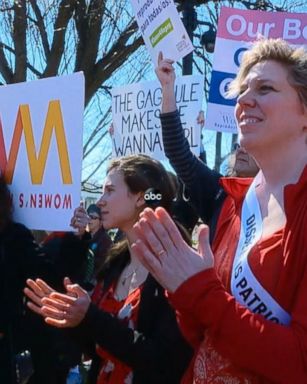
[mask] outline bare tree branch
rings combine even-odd
[[[13,74],[12,70],[11,70],[5,55],[4,52],[3,47],[4,47],[3,43],[0,43],[0,71],[6,83],[11,83],[13,80]]]
[[[86,178],[82,183],[83,184],[89,181],[105,161],[106,161],[111,157],[111,153],[110,153],[104,158],[103,158],[93,170]]]
[[[26,8],[26,0],[16,0],[14,4],[14,11],[13,34],[15,50],[15,72],[12,80],[14,83],[24,81],[26,80],[26,73],[27,65],[26,67],[27,59],[26,36],[27,25]]]
[[[87,76],[87,83],[85,99],[85,104],[87,104],[91,98],[95,93],[99,87],[114,71],[114,67],[120,67],[126,61],[130,54],[134,52],[143,44],[143,40],[141,36],[135,39],[130,45],[126,45],[130,37],[134,34],[137,29],[136,23],[134,22],[127,27],[125,31],[123,31],[118,40],[114,43],[112,47],[109,51],[102,59],[98,61],[94,67],[93,71]]]
[[[40,78],[42,77],[42,73],[40,72],[29,63],[27,62],[26,64],[28,69],[32,71],[38,78]],[[15,55],[15,50],[3,43],[0,43],[0,51],[4,49],[3,48],[7,50]],[[1,51],[0,53],[0,69],[1,67],[2,62],[1,55]],[[11,74],[12,77],[13,75],[13,74],[10,70]],[[9,68],[8,68],[9,70],[11,69]]]
[[[83,191],[91,193],[95,194],[93,193],[101,192],[102,187],[101,183],[100,185],[95,184],[97,183],[87,182],[83,182],[81,183],[82,191]]]
[[[99,141],[93,144],[94,139],[97,135],[103,128],[103,124],[106,120],[111,111],[111,107],[110,106],[101,118],[96,126],[96,127],[91,133],[83,147],[83,154],[84,158],[88,156],[95,147],[102,139],[104,137],[105,137],[107,132],[104,132],[102,136]]]
[[[104,131],[98,139],[94,142],[94,137],[99,133],[101,132],[103,128],[101,127],[98,133],[97,131],[93,138],[92,137],[91,143],[90,141],[91,146],[85,154],[84,152],[84,158],[86,158],[96,147],[102,141],[105,136],[109,135],[108,131]]]
[[[86,44],[87,22],[87,17],[86,19],[87,11],[87,6],[85,0],[81,0],[77,3],[74,16],[78,38],[76,54],[76,58],[75,71],[79,71],[81,70],[81,66],[82,58],[85,48]]]
[[[92,0],[89,5],[87,15],[86,13],[86,18],[82,24],[82,33],[80,33],[81,40],[79,40],[80,48],[78,45],[78,62],[76,62],[76,70],[83,70],[86,75],[86,72],[91,72],[96,62],[100,38],[102,23],[102,19],[104,14],[105,6],[105,1],[101,0]],[[84,19],[85,13],[83,17]]]
[[[57,75],[64,50],[65,42],[65,36],[67,28],[68,23],[72,16],[75,6],[76,0],[62,0],[59,9],[57,18],[55,22],[54,29],[54,34],[50,53],[47,58],[47,65],[43,75],[45,77],[53,76]]]
[[[47,32],[44,24],[44,20],[41,13],[36,0],[30,0],[30,2],[36,17],[36,24],[40,33],[42,43],[46,59],[48,57],[50,53],[50,49],[48,39]]]

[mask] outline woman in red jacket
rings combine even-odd
[[[208,241],[208,227],[204,226],[199,233],[199,254],[185,244],[169,216],[161,207],[155,210],[145,209],[135,227],[139,239],[132,246],[133,251],[156,278],[168,290],[170,301],[178,312],[178,318],[182,331],[195,349],[194,360],[184,378],[183,383],[211,384],[216,383],[256,384],[281,383],[307,383],[307,205],[307,53],[302,49],[293,48],[281,39],[264,39],[255,43],[251,50],[245,53],[239,72],[229,91],[238,96],[235,112],[239,133],[240,143],[257,161],[260,171],[254,179],[225,179],[220,182],[227,194],[219,216],[211,250]],[[161,59],[157,72],[162,85],[163,97],[163,114],[172,114],[176,109],[175,100],[172,95],[174,73],[171,61]]]

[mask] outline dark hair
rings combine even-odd
[[[140,192],[144,192],[151,188],[158,190],[161,194],[162,198],[159,205],[170,211],[171,205],[173,200],[176,196],[176,189],[174,184],[170,178],[168,173],[160,162],[146,155],[131,155],[112,160],[107,170],[108,173],[115,169],[121,172],[128,187],[129,191],[133,194]]]
[[[160,162],[146,155],[130,155],[123,157],[117,158],[111,161],[107,169],[107,173],[116,170],[122,173],[124,180],[128,187],[129,191],[133,194],[146,191],[151,188],[158,190],[161,194],[161,199],[158,206],[164,207],[171,214],[172,205],[173,201],[176,196],[176,186],[174,182],[170,177],[168,173]],[[128,243],[126,239],[123,239],[111,247],[101,274],[99,274],[99,278],[103,277],[105,268],[116,258],[124,253],[127,254],[128,248]],[[190,244],[191,242],[188,232],[180,224],[176,223],[178,226],[185,240]],[[129,259],[127,259],[126,264],[128,263]]]
[[[101,211],[99,207],[95,204],[91,204],[87,209],[87,213],[88,215],[92,213],[96,213],[99,217],[100,219],[101,217]]]
[[[0,175],[0,230],[4,230],[3,229],[12,219],[12,211],[13,211],[11,195],[3,175]]]
[[[189,198],[186,198],[186,195],[188,192],[183,183],[174,173],[168,172],[169,175],[173,182],[176,187],[176,198],[172,204],[172,216],[174,220],[178,222],[191,234],[194,228],[197,223],[199,216],[189,201]]]

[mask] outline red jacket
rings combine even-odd
[[[287,221],[284,229],[278,231],[268,238],[263,238],[252,248],[248,257],[250,267],[260,283],[293,318],[288,326],[279,325],[265,319],[262,315],[253,313],[235,300],[230,291],[231,270],[240,230],[240,217],[243,200],[251,179],[223,179],[222,183],[228,194],[223,206],[218,222],[216,235],[213,244],[215,259],[215,268],[201,272],[184,282],[169,299],[178,312],[178,319],[184,334],[196,350],[194,360],[183,380],[183,384],[244,383],[259,383],[263,384],[274,383],[307,383],[307,195],[307,166],[298,183],[285,187],[285,210]]]

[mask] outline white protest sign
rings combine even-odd
[[[22,223],[31,229],[58,231],[72,229],[69,225],[74,210],[80,203],[80,191],[82,152],[82,139],[84,96],[84,77],[82,72],[67,76],[48,78],[30,82],[14,84],[0,87],[0,170],[4,173],[12,195],[14,210],[14,220]]]
[[[238,70],[241,60],[242,55],[259,35],[271,38],[282,38],[294,45],[303,45],[307,44],[307,14],[303,13],[299,14],[282,12],[275,12],[253,11],[222,7],[219,20],[215,48],[212,74],[205,127],[212,130],[229,132],[233,133],[237,132],[236,123],[234,117],[234,110],[235,100],[226,98],[226,93],[229,82],[234,78]]]
[[[162,91],[159,81],[149,81],[112,89],[112,111],[114,130],[114,134],[112,140],[112,155],[115,157],[141,153],[146,154],[159,160],[165,159],[162,138],[161,125],[159,116],[161,107],[162,97]],[[200,127],[196,122],[197,117],[202,105],[203,91],[203,77],[199,75],[185,76],[176,78],[175,89],[177,107],[179,111],[185,134],[189,142],[192,151],[198,156],[200,151]]]
[[[159,52],[161,51],[164,57],[177,61],[188,54],[193,51],[193,46],[179,15],[173,0],[131,0],[132,5],[137,23],[142,34],[145,44],[155,66],[157,66]]]

